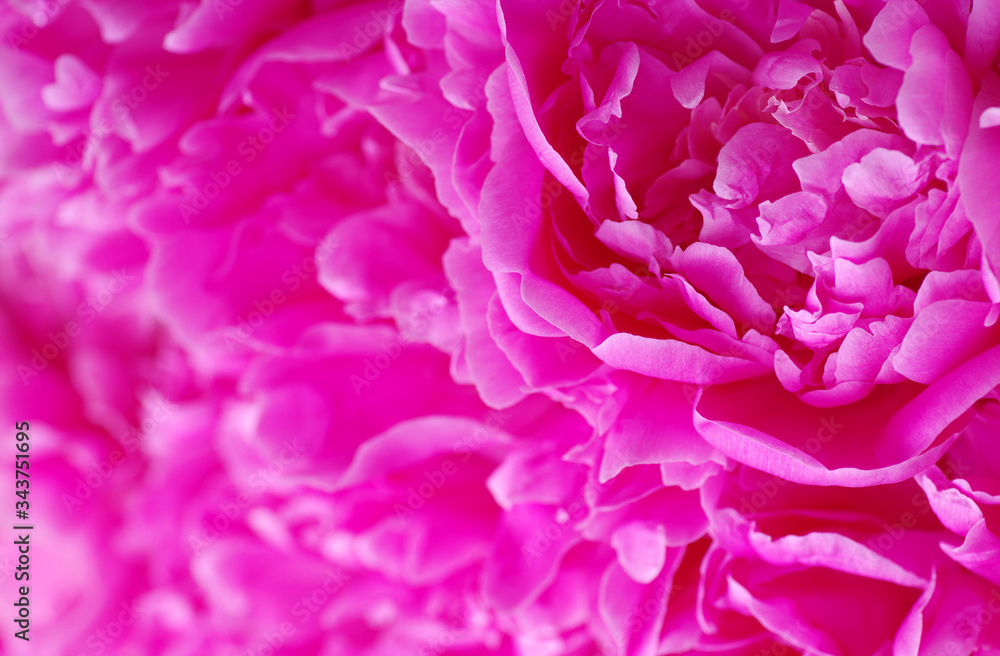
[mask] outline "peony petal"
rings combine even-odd
[[[951,48],[946,38],[935,26],[925,26],[914,33],[911,48],[914,63],[906,71],[897,101],[900,124],[906,135],[918,143],[932,145],[944,145],[949,155],[956,156],[961,151],[969,130],[969,115],[972,109],[973,93],[970,79],[960,58]],[[936,85],[940,82],[942,86],[938,92],[928,93],[929,85]]]

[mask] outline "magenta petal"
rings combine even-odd
[[[616,563],[609,566],[601,581],[601,599],[599,611],[610,629],[612,642],[608,647],[628,656],[649,656],[656,653],[660,629],[663,624],[669,594],[670,582],[683,554],[681,550],[673,549],[669,551],[670,563],[664,570],[659,579],[645,585],[636,582],[629,577],[624,569]],[[629,609],[638,607],[648,609],[645,621],[628,622]]]
[[[813,11],[811,7],[796,0],[780,0],[779,6],[774,28],[771,35],[771,43],[778,43],[794,37],[802,28],[806,21]]]
[[[670,463],[686,463],[694,466],[708,461],[721,462],[721,457],[698,434],[690,420],[681,420],[692,415],[690,400],[685,396],[686,388],[675,383],[664,382],[649,386],[646,391],[637,385],[632,387],[629,399],[616,422],[605,436],[604,454],[601,462],[599,480],[603,483],[614,477],[627,467],[643,464]],[[671,423],[671,440],[663,440],[659,438],[662,427]]]
[[[633,522],[620,527],[611,537],[611,544],[616,550],[621,568],[637,583],[650,583],[660,574],[666,561],[667,543],[662,526],[652,526],[638,522]]]
[[[1000,209],[1000,181],[988,174],[988,167],[1000,154],[1000,131],[992,128],[982,129],[976,121],[971,127],[958,171],[958,179],[963,191],[962,201],[970,220],[975,227],[977,234],[984,245],[984,254],[996,268],[1000,264],[1000,227],[994,219]],[[1000,105],[1000,81],[994,73],[987,73],[983,81],[983,86],[976,98],[973,115],[981,115],[988,107]]]
[[[897,151],[877,148],[861,158],[859,163],[852,164],[845,169],[843,176],[844,187],[851,198],[858,206],[880,216],[886,216],[903,201],[910,197],[924,182],[919,169],[915,162],[904,154]]]
[[[955,367],[981,353],[996,343],[1000,332],[1000,327],[984,328],[985,321],[990,311],[990,304],[955,299],[935,302],[922,310],[917,316],[902,342],[900,349],[892,359],[892,368],[912,380],[929,384]]]
[[[449,278],[456,291],[461,319],[466,336],[465,350],[466,362],[473,380],[486,403],[494,407],[507,407],[525,398],[521,389],[524,384],[523,378],[506,358],[489,332],[486,312],[495,289],[492,276],[482,267],[480,249],[456,240],[444,255],[444,265]]]
[[[914,33],[931,23],[927,14],[915,0],[889,0],[876,17],[871,28],[864,37],[864,44],[880,63],[899,69],[908,69],[912,61],[910,49]]]
[[[897,102],[900,123],[905,133],[917,143],[945,146],[949,154],[956,155],[960,152],[969,129],[969,114],[972,108],[972,86],[962,61],[950,47],[946,38],[936,27],[928,26],[914,32],[911,48],[913,63],[906,72]],[[936,87],[940,81],[944,88]]]
[[[645,375],[663,379],[696,384],[727,382],[761,375],[767,370],[757,362],[740,358],[717,355],[697,346],[674,340],[652,339],[624,333],[619,333],[610,336],[593,350],[594,354],[610,365]]]
[[[740,81],[748,81],[749,75],[747,69],[733,61],[718,51],[713,51],[688,66],[671,78],[671,86],[675,98],[685,108],[692,109],[699,105],[705,96],[706,88],[710,76],[723,76]]]
[[[502,610],[511,610],[530,602],[555,578],[559,562],[563,556],[580,538],[570,525],[557,522],[557,515],[551,507],[536,505],[524,505],[515,507],[505,514],[497,536],[496,550],[499,557],[490,560],[483,572],[483,593],[494,606]]]
[[[961,565],[996,584],[1000,584],[1000,537],[991,531],[985,522],[979,521],[969,532],[964,543],[956,548],[945,548],[946,553]]]
[[[429,416],[407,422],[401,422],[389,430],[364,442],[355,453],[351,464],[338,480],[337,487],[342,488],[357,485],[438,456],[454,453],[467,437],[478,429],[487,435],[487,439],[481,446],[485,452],[509,438],[501,432],[484,430],[478,422],[456,417]]]
[[[974,82],[978,81],[994,60],[1000,47],[1000,7],[993,3],[985,2],[973,3],[969,18],[966,39],[966,49],[965,58]]]
[[[710,389],[702,393],[695,405],[695,427],[705,439],[729,457],[789,480],[814,485],[864,486],[903,480],[928,467],[958,436],[945,430],[978,398],[977,392],[993,379],[983,375],[979,387],[968,389],[961,399],[947,400],[950,381],[942,379],[917,398],[916,389],[899,386],[892,392],[867,398],[852,405],[832,410],[812,407],[779,390],[740,383]],[[774,398],[782,398],[782,416],[773,416],[769,409]],[[881,403],[888,403],[896,411],[889,415]],[[807,434],[798,429],[802,425],[813,427]],[[955,371],[948,375],[960,376],[966,372]],[[934,442],[941,436],[944,442]]]
[[[42,88],[41,93],[43,101],[50,109],[58,111],[71,111],[85,108],[96,99],[100,91],[101,79],[85,62],[72,55],[62,55],[55,61],[55,82]]]
[[[797,52],[785,52],[783,53],[770,53],[761,59],[753,73],[753,81],[757,85],[774,89],[785,90],[795,88],[798,84],[800,79],[810,74],[815,75],[821,74],[820,64],[812,57],[806,54]]]

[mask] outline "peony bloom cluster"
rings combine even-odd
[[[246,0],[7,0],[0,7],[0,413],[12,439],[17,421],[31,425],[31,643],[17,638],[8,619],[0,636],[4,654],[163,656],[660,656],[958,656],[1000,654],[1000,4],[995,0]],[[0,547],[0,595],[7,606],[20,595],[14,532],[4,527]]]

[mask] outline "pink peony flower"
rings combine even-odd
[[[782,2],[749,10],[689,4],[618,7],[605,3],[566,16],[545,5],[499,5],[508,80],[495,84],[491,157],[497,163],[484,182],[479,217],[483,262],[494,275],[501,307],[487,319],[497,342],[519,372],[542,367],[550,349],[506,348],[505,323],[541,340],[574,339],[609,366],[688,385],[701,437],[731,458],[802,483],[858,486],[903,480],[933,463],[955,439],[968,411],[999,382],[993,360],[997,295],[992,263],[980,233],[990,209],[960,193],[969,170],[962,149],[990,148],[978,119],[988,107],[996,74],[983,64],[967,65],[954,48],[990,48],[990,37],[977,35],[967,12],[940,9],[932,18],[916,1],[812,7]],[[946,80],[949,88],[923,103],[932,80]]]

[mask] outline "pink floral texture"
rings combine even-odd
[[[0,342],[4,424],[31,423],[31,580],[16,579],[15,532],[4,529],[0,587],[9,605],[30,585],[31,644],[0,632],[4,653],[78,654],[648,656],[664,654],[949,656],[1000,653],[1000,231],[1000,63],[1000,3],[899,0],[372,1],[368,2],[13,0],[0,8]]]

